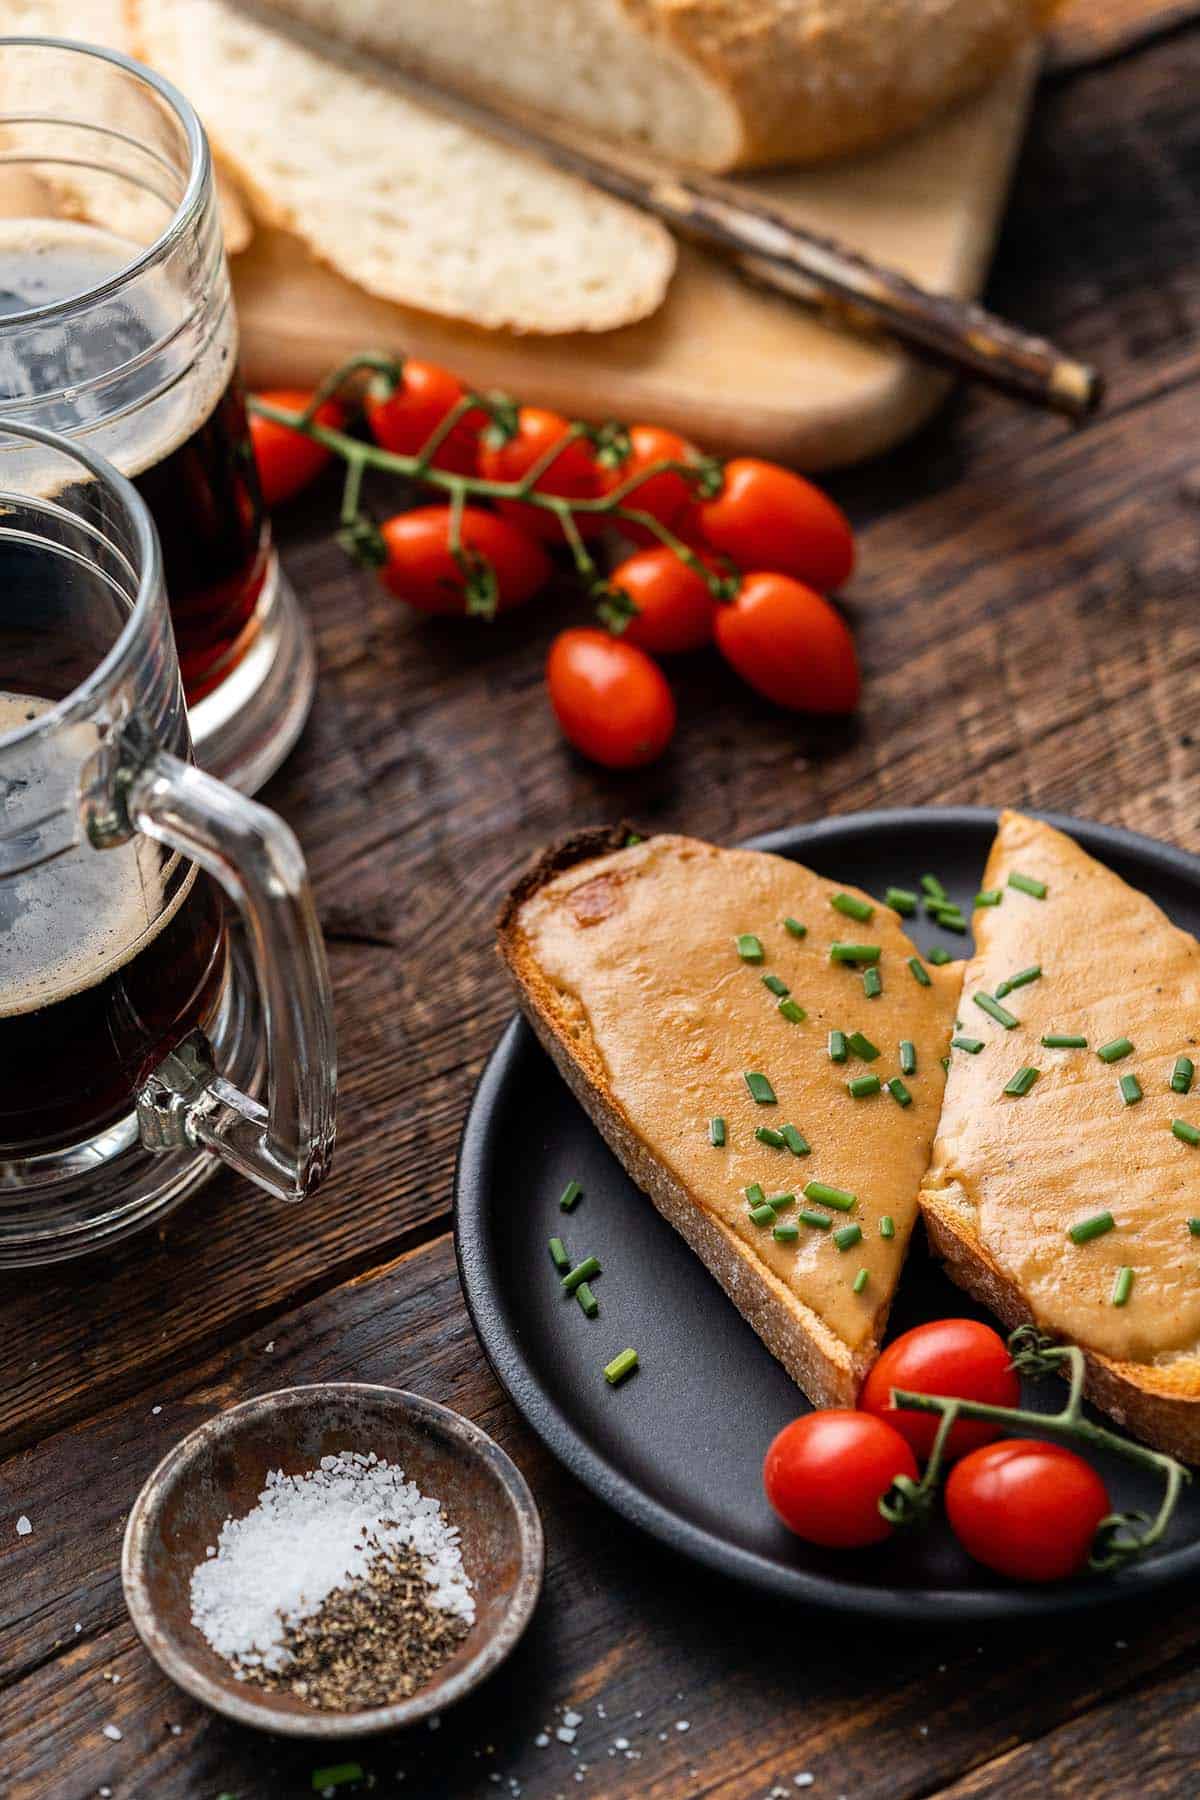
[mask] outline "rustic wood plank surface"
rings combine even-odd
[[[602,1510],[538,1446],[496,1387],[465,1318],[447,1232],[453,1155],[470,1089],[510,1006],[488,939],[497,898],[534,850],[569,828],[623,814],[729,841],[787,821],[874,805],[1014,800],[1121,822],[1200,850],[1200,223],[1194,195],[1200,156],[1200,8],[1110,3],[1067,13],[1033,121],[988,301],[1102,366],[1110,381],[1106,412],[1077,433],[984,394],[957,397],[912,444],[835,485],[861,529],[861,570],[847,602],[865,659],[866,705],[853,732],[805,725],[756,704],[706,657],[678,671],[681,727],[670,756],[640,777],[606,776],[563,749],[546,706],[539,671],[551,631],[583,608],[569,595],[489,629],[415,621],[344,564],[328,537],[336,506],[329,488],[280,520],[284,555],[317,627],[322,687],[301,747],[264,796],[296,826],[311,862],[335,977],[342,1065],[338,1166],[314,1204],[282,1212],[222,1178],[153,1236],[88,1263],[0,1282],[7,1351],[0,1414],[0,1791],[16,1800],[79,1800],[107,1789],[120,1800],[271,1800],[307,1792],[318,1757],[229,1728],[177,1694],[142,1653],[124,1614],[116,1563],[126,1510],[153,1464],[191,1426],[232,1401],[291,1381],[354,1377],[413,1386],[474,1416],[509,1448],[534,1484],[548,1527],[546,1598],[513,1664],[442,1727],[354,1751],[384,1792],[441,1800],[508,1794],[757,1800],[811,1772],[814,1796],[1191,1795],[1199,1743],[1194,1592],[1030,1635],[869,1632],[766,1605],[669,1558]],[[575,1750],[533,1739],[568,1704],[585,1715]]]

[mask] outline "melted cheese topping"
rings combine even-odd
[[[613,1101],[639,1136],[700,1206],[728,1226],[853,1349],[871,1338],[899,1276],[941,1108],[946,1050],[959,992],[960,966],[929,970],[930,987],[920,986],[906,965],[914,950],[894,914],[878,903],[868,924],[834,911],[829,898],[844,888],[778,856],[720,849],[686,838],[664,836],[569,870],[542,888],[522,909],[520,924],[533,956],[591,1038],[605,1069]],[[802,1225],[796,1245],[781,1244],[749,1219],[745,1188],[758,1182],[768,1195],[795,1191],[798,1202],[779,1216],[794,1223],[811,1179],[857,1194],[853,1212],[834,1212],[829,1232]],[[846,1080],[870,1071],[885,1081],[898,1075],[901,1039],[917,1048],[917,1073],[905,1079],[913,1103],[905,1109],[887,1091],[855,1101]],[[883,994],[867,999],[860,970],[829,961],[833,941],[879,944]],[[828,1033],[862,1031],[882,1053],[876,1061],[828,1059]],[[757,1142],[756,1127],[794,1124],[812,1146],[802,1157]],[[802,1024],[788,1023],[761,977],[779,977],[808,1016]],[[765,1073],[778,1096],[775,1105],[758,1105],[746,1090],[745,1071]],[[760,966],[741,961],[734,941],[743,932],[758,935],[766,955]],[[841,1253],[832,1232],[852,1221],[862,1228],[862,1242]],[[718,1149],[708,1142],[711,1117],[726,1119],[727,1145]],[[789,915],[808,925],[807,938],[795,939],[781,923]],[[856,1296],[853,1281],[860,1268],[870,1271],[866,1289]],[[895,1221],[891,1240],[878,1235],[884,1214]]]

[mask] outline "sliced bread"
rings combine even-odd
[[[607,330],[653,313],[663,299],[676,257],[672,238],[657,222],[529,156],[503,147],[415,103],[345,51],[319,47],[270,26],[225,0],[127,0],[136,52],[185,90],[261,221],[293,231],[314,255],[374,295],[484,327],[543,333]]]

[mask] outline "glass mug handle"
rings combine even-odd
[[[137,1109],[143,1147],[165,1151],[204,1147],[277,1198],[295,1202],[315,1190],[332,1158],[336,1085],[336,1050],[328,968],[302,853],[292,831],[277,815],[161,748],[125,760],[139,735],[135,726],[97,781],[84,784],[84,819],[91,842],[102,848],[138,831],[187,855],[218,881],[238,908],[246,927],[266,1021],[268,1102],[266,1108],[217,1074],[204,1033],[194,1032],[159,1064],[138,1093]]]

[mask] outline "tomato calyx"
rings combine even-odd
[[[348,557],[360,567],[370,570],[378,569],[386,563],[388,552],[379,526],[365,514],[359,514],[340,527],[336,534],[336,541]]]

